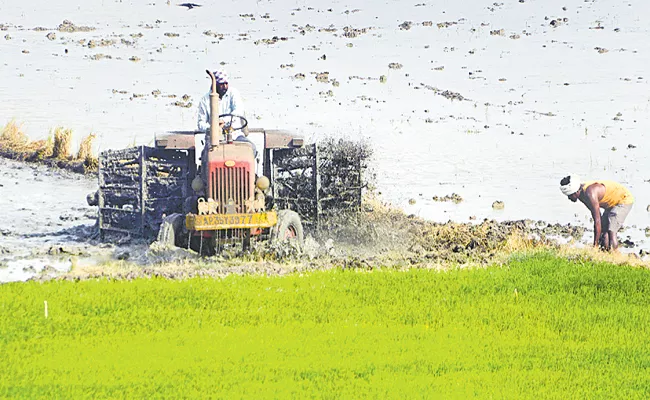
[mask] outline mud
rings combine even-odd
[[[238,243],[226,248],[217,257],[203,258],[188,249],[165,248],[158,244],[117,234],[100,241],[94,208],[72,207],[50,217],[58,222],[47,222],[39,226],[33,223],[39,218],[34,214],[26,217],[27,231],[9,227],[1,230],[2,244],[0,248],[0,281],[24,280],[83,279],[104,276],[121,279],[131,279],[143,276],[158,276],[173,278],[251,273],[279,274],[337,267],[350,268],[410,267],[423,268],[472,264],[484,265],[495,261],[505,253],[513,240],[525,243],[527,247],[557,246],[561,243],[578,242],[585,236],[585,228],[569,224],[552,224],[544,221],[522,220],[498,222],[488,218],[479,223],[433,222],[402,211],[383,202],[365,183],[366,195],[358,208],[326,214],[308,231],[305,248],[270,247],[266,241],[254,241],[251,252],[242,254]],[[339,176],[334,171],[362,165],[365,172],[372,152],[367,144],[351,146],[349,141],[332,140],[321,143],[325,162],[320,166],[326,175]],[[42,181],[41,174],[73,185],[82,181],[93,186],[95,179],[61,170],[0,159],[6,177],[14,178],[16,184]],[[323,193],[340,193],[340,185],[347,187],[349,182],[324,180]],[[452,202],[463,200],[455,193],[437,199]],[[633,242],[621,238],[621,246],[634,246]]]
[[[527,247],[541,245],[558,247],[553,238],[559,232],[565,237],[579,237],[582,229],[570,226],[547,225],[540,228],[534,221],[516,221],[505,223],[486,221],[476,225],[451,223],[443,224],[432,223],[391,210],[388,215],[371,213],[357,216],[358,220],[367,222],[356,227],[349,225],[341,226],[325,235],[321,232],[308,238],[304,252],[270,250],[265,243],[254,243],[253,252],[244,254],[233,249],[211,258],[201,258],[193,251],[177,248],[165,248],[156,243],[149,245],[143,242],[112,246],[96,244],[86,245],[81,250],[73,247],[50,248],[47,253],[73,254],[73,257],[59,257],[59,265],[67,259],[70,266],[67,272],[51,267],[53,261],[33,269],[29,279],[42,281],[54,279],[79,280],[103,277],[128,280],[144,277],[162,277],[170,279],[183,279],[193,277],[222,277],[232,274],[252,274],[275,275],[338,268],[370,269],[383,268],[447,268],[466,265],[485,265],[500,260],[509,250],[510,241],[528,236]],[[376,223],[376,219],[381,216],[383,223]]]
[[[161,276],[172,278],[250,273],[277,274],[339,267],[348,268],[376,268],[388,266],[425,266],[475,263],[484,264],[493,261],[512,237],[525,237],[537,243],[552,243],[555,237],[580,239],[584,232],[584,228],[529,220],[499,223],[493,220],[485,220],[479,224],[436,223],[413,216],[369,198],[364,203],[361,211],[332,215],[322,220],[319,229],[309,232],[303,252],[285,248],[270,248],[265,241],[254,242],[251,253],[242,254],[236,246],[215,257],[201,258],[195,252],[184,249],[170,249],[117,235],[111,243],[101,243],[97,230],[95,209],[88,207],[71,207],[55,210],[46,221],[39,223],[35,215],[25,217],[23,229],[10,224],[1,230],[0,261],[0,281],[67,279],[83,279],[100,276],[129,279],[141,276]],[[7,177],[23,183],[42,182],[40,176],[45,175],[51,180],[63,180],[62,186],[82,184],[93,187],[93,182],[86,177],[62,170],[30,165],[0,158],[5,184],[9,184]]]
[[[584,234],[584,228],[570,225],[548,224],[541,221],[524,220],[499,222],[487,219],[479,223],[457,223],[453,222],[441,223],[431,222],[374,201],[374,205],[366,204],[369,210],[355,215],[349,215],[338,218],[331,217],[317,235],[320,242],[334,244],[334,254],[376,258],[380,260],[387,255],[391,255],[413,264],[424,262],[434,262],[443,264],[488,263],[502,250],[510,238],[515,237],[530,241],[530,245],[543,244],[551,244],[573,240],[580,240]]]
[[[452,202],[457,204],[462,202],[463,200],[462,196],[456,193],[452,193],[451,195],[439,196],[434,196],[433,195],[432,200],[438,202]]]
[[[97,28],[86,26],[79,26],[75,25],[72,21],[66,20],[65,20],[57,27],[58,31],[63,32],[71,33],[78,32],[88,32],[93,31]]]
[[[53,247],[72,248],[83,247],[85,242],[92,234],[92,227],[95,221],[96,211],[79,201],[85,197],[84,193],[96,187],[96,180],[83,175],[59,169],[0,158],[0,208],[3,212],[0,216],[0,247],[0,264],[21,258],[27,258],[45,255],[54,255]],[[71,255],[79,250],[70,250]],[[72,197],[71,201],[67,201],[68,195]]]
[[[39,160],[33,153],[29,153],[6,151],[0,148],[0,157],[1,157],[18,161],[24,161],[49,167],[81,174],[85,174],[96,175],[96,169],[89,165],[83,160],[71,160],[49,159],[45,159]]]
[[[222,277],[231,274],[254,274],[277,275],[335,268],[446,268],[465,265],[485,265],[496,261],[511,249],[511,242],[525,243],[528,248],[540,245],[558,246],[558,238],[578,240],[584,235],[584,228],[529,220],[502,222],[485,220],[478,224],[460,223],[437,223],[421,219],[385,205],[375,200],[365,201],[363,211],[327,218],[319,230],[309,232],[303,251],[285,247],[270,247],[266,241],[254,241],[251,252],[242,253],[237,246],[227,248],[218,256],[203,258],[191,250],[165,247],[158,243],[149,244],[143,241],[124,240],[113,245],[100,243],[93,227],[71,229],[77,240],[76,245],[52,246],[33,251],[30,257],[40,260],[49,256],[59,256],[49,259],[74,264],[67,273],[52,267],[53,261],[21,272],[32,272],[29,279],[42,281],[54,279],[75,280],[103,277],[128,280],[143,277],[162,277],[172,279],[195,277]]]

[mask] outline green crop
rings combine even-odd
[[[161,279],[65,281],[14,283],[0,286],[0,397],[26,398],[442,398],[649,398],[650,390],[650,270],[583,261],[568,261],[546,252],[531,256],[514,256],[506,265],[477,269],[455,269],[443,272],[427,270],[329,270],[280,277],[232,276],[222,279],[195,278],[179,281]],[[44,312],[44,300],[48,305],[48,318]]]

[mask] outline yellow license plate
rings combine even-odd
[[[240,229],[238,228],[267,228],[277,224],[277,214],[271,210],[267,212],[244,214],[212,214],[202,215],[188,214],[186,217],[186,226],[188,230],[200,231],[211,230]]]

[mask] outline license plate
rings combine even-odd
[[[188,214],[186,217],[186,226],[188,230],[202,231],[207,230],[219,230],[245,228],[265,228],[273,226],[277,223],[277,214],[272,211],[267,212],[246,214],[212,214],[202,215]]]

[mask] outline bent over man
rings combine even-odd
[[[560,183],[561,192],[574,202],[580,200],[591,212],[594,223],[594,238],[593,245],[598,246],[600,242],[607,251],[618,249],[617,233],[634,204],[634,198],[629,190],[619,183],[609,180],[595,180],[583,182],[575,175],[571,175],[562,179]],[[604,209],[601,216],[600,208]]]

